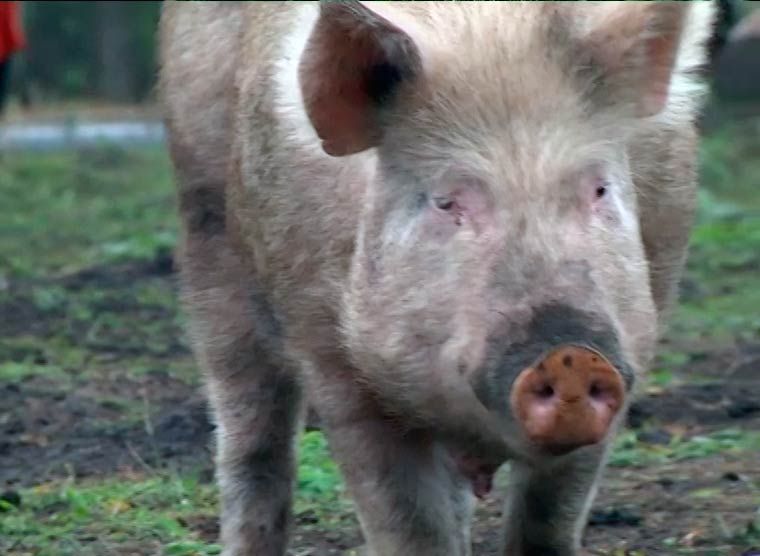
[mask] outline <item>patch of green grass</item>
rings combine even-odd
[[[312,431],[304,434],[300,443],[300,460],[297,484],[298,495],[295,506],[296,515],[308,512],[313,513],[321,521],[341,521],[351,512],[351,505],[346,496],[342,480],[336,463],[330,458],[326,440],[323,433]]]
[[[754,515],[748,523],[740,528],[729,532],[733,540],[738,544],[746,546],[752,546],[750,545],[760,546],[760,505]]]
[[[701,214],[707,209],[712,212],[724,210],[723,204],[714,202],[719,199],[730,201],[726,206],[729,212],[736,212],[732,205],[741,207],[745,210],[756,212],[760,209],[760,198],[757,194],[758,177],[760,173],[760,129],[757,119],[751,119],[723,126],[719,130],[715,130],[702,138],[700,157],[700,178],[703,189],[711,191],[714,195],[710,207],[700,206]]]
[[[61,309],[65,306],[67,298],[67,293],[65,289],[60,286],[54,285],[33,288],[31,292],[31,296],[34,306],[44,313],[53,312]]]
[[[685,438],[674,437],[667,445],[653,445],[639,441],[635,431],[627,431],[621,434],[616,440],[615,446],[609,460],[609,465],[615,467],[632,467],[702,458],[720,454],[736,454],[752,451],[760,451],[760,432],[735,429],[726,429],[705,435],[701,435]]]
[[[32,335],[24,335],[14,337],[0,338],[0,360],[20,363],[29,367],[35,367],[40,375],[51,376],[60,370],[71,371],[80,370],[86,365],[91,353],[84,347],[71,342],[69,338],[62,335],[54,335],[46,338]]]
[[[756,125],[728,127],[703,139],[701,158],[701,185],[696,226],[692,233],[689,259],[687,265],[687,280],[700,289],[698,294],[684,296],[674,316],[672,332],[693,340],[707,338],[723,341],[736,337],[756,341],[760,335],[760,290],[757,277],[760,273],[760,196],[758,192],[758,177],[760,173],[760,128]]]
[[[0,339],[0,360],[18,363],[14,371],[0,374],[0,381],[11,377],[17,379],[30,374],[51,375],[58,369],[63,368],[80,375],[100,372],[101,355],[117,356],[130,375],[137,376],[146,371],[160,369],[178,372],[179,378],[197,380],[197,368],[188,364],[187,357],[177,357],[186,353],[176,299],[171,282],[163,278],[142,277],[138,282],[122,284],[94,283],[83,287],[65,288],[59,285],[36,285],[19,293],[11,303],[11,307],[25,305],[29,308],[21,313],[17,335],[9,334]],[[0,314],[4,309],[0,303]]]
[[[22,554],[31,549],[36,556],[60,556],[65,555],[98,556],[109,553],[109,546],[131,543],[155,547],[192,538],[192,534],[182,523],[182,518],[202,512],[212,513],[216,500],[213,487],[199,483],[192,477],[154,477],[135,481],[112,479],[97,483],[46,485],[23,492],[22,507],[0,514],[0,540],[0,552],[7,554]],[[203,554],[214,554],[213,547],[209,547]]]
[[[658,354],[654,365],[647,377],[650,385],[658,387],[664,387],[672,385],[678,381],[677,371],[685,365],[689,361],[689,357],[684,353],[668,351],[663,351]]]
[[[185,540],[183,541],[177,541],[168,543],[164,548],[163,554],[166,556],[209,556],[216,555],[221,553],[221,546],[214,544],[210,544],[199,541]]]
[[[12,383],[21,381],[28,377],[43,375],[50,378],[66,378],[66,375],[59,366],[51,365],[41,365],[33,363],[23,363],[10,361],[0,363],[0,383]]]
[[[675,376],[672,370],[666,369],[658,369],[651,372],[648,377],[650,384],[659,387],[664,387],[669,385],[675,380]]]
[[[157,148],[124,150],[112,147],[80,152],[14,154],[4,158],[0,170],[0,188],[4,202],[0,204],[0,275],[19,276],[38,276],[70,272],[94,265],[127,258],[150,258],[157,250],[169,248],[175,244],[176,223],[170,166],[165,151]]]
[[[189,352],[183,356],[173,356],[169,358],[157,357],[148,353],[144,355],[139,355],[135,357],[124,357],[117,362],[121,373],[133,378],[138,379],[152,373],[159,372],[165,372],[173,377],[181,380],[188,384],[195,385],[200,383],[201,375],[197,363]]]
[[[748,522],[738,527],[730,528],[720,514],[716,514],[715,518],[722,533],[718,543],[725,545],[718,548],[712,548],[705,546],[683,546],[678,537],[668,537],[662,540],[663,546],[668,548],[671,554],[701,556],[724,556],[728,554],[750,554],[749,548],[760,545],[760,507],[753,518]],[[696,498],[711,498],[713,494],[718,497],[719,492],[706,494],[713,489],[703,489]],[[741,552],[736,552],[737,546]]]
[[[90,354],[87,350],[60,337],[54,336],[48,338],[31,335],[23,335],[14,337],[0,338],[0,383],[10,383],[22,381],[30,377],[40,376],[53,382],[63,389],[69,386],[73,374],[77,374],[86,364],[90,358]]]
[[[689,494],[690,497],[696,499],[711,499],[721,495],[723,491],[722,489],[713,487],[706,487],[708,488],[703,488],[692,491]]]
[[[160,554],[176,556],[208,556],[220,553],[218,545],[205,542],[191,524],[199,517],[207,522],[214,522],[218,513],[216,485],[200,483],[194,475],[179,476],[169,474],[129,479],[113,477],[102,481],[65,482],[54,484],[45,484],[22,491],[22,505],[18,508],[5,504],[0,510],[0,554],[11,556],[31,553],[37,556],[98,556],[111,553],[111,547],[118,547],[122,550],[135,547],[133,554]],[[336,465],[330,458],[324,436],[318,432],[308,432],[301,439],[299,471],[295,504],[296,516],[308,512],[318,520],[320,526],[334,524],[347,517],[352,507],[346,498]]]

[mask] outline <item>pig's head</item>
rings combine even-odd
[[[366,380],[393,404],[419,413],[425,421],[473,420],[466,426],[496,429],[514,454],[560,453],[603,441],[623,412],[636,373],[648,364],[655,344],[657,319],[639,226],[634,176],[628,152],[637,132],[659,118],[690,118],[693,112],[681,55],[705,37],[692,31],[698,8],[689,3],[444,3],[327,3],[321,5],[320,15],[300,63],[300,79],[306,110],[327,154],[335,156],[361,154],[376,162],[362,213],[343,316],[347,348]],[[473,395],[454,395],[464,383]]]

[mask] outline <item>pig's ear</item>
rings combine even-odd
[[[307,113],[326,153],[336,156],[351,154],[376,146],[382,137],[382,118],[384,111],[394,100],[400,88],[412,81],[422,71],[418,48],[413,39],[401,28],[360,2],[337,2],[329,1],[320,3],[320,14],[300,61],[299,78]]]
[[[690,15],[691,2],[598,2],[593,6],[585,23],[584,42],[596,64],[600,66],[606,81],[613,83],[618,94],[633,102],[638,116],[645,117],[659,113],[666,105],[670,85],[687,21]]]

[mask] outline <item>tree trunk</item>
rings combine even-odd
[[[130,2],[118,1],[97,1],[97,8],[98,46],[100,63],[99,82],[99,89],[103,97],[111,101],[124,102],[133,101],[136,97],[132,37],[130,26]]]

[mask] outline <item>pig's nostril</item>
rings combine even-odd
[[[593,383],[592,383],[589,389],[589,396],[592,398],[598,398],[602,395],[603,391],[602,387],[599,384],[595,382]]]
[[[547,399],[553,397],[554,394],[554,390],[552,386],[547,384],[548,385],[544,385],[537,393],[537,397]]]

